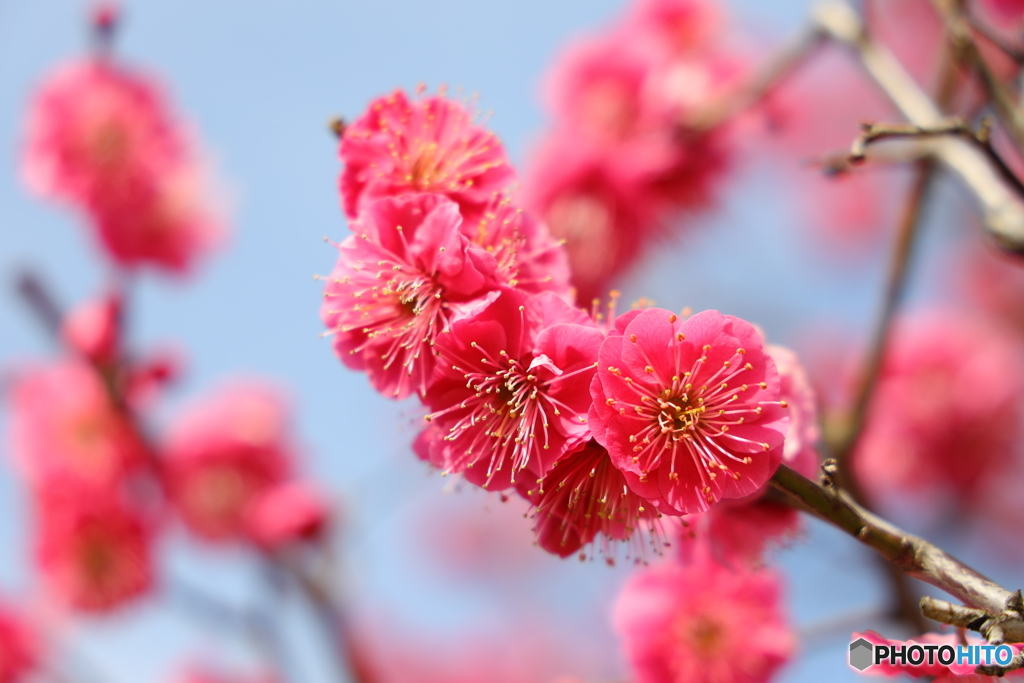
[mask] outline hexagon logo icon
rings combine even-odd
[[[849,662],[852,667],[859,671],[863,671],[872,665],[873,653],[873,645],[864,638],[860,638],[850,644]]]

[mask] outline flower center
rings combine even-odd
[[[657,416],[657,420],[662,434],[667,434],[674,440],[686,438],[685,434],[697,428],[700,415],[706,408],[702,405],[693,406],[684,395],[664,402]]]
[[[91,533],[85,533],[81,542],[79,559],[84,574],[90,582],[94,584],[102,582],[108,578],[116,564],[116,556],[114,545],[104,532],[98,529],[93,529]]]
[[[409,171],[409,182],[420,190],[426,190],[444,181],[445,170],[443,162],[443,156],[438,154],[438,143],[425,143],[415,158]]]
[[[686,623],[681,625],[683,639],[693,652],[705,659],[712,659],[718,655],[725,643],[725,630],[720,622],[705,615],[688,618]]]

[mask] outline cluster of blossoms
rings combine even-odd
[[[1021,417],[1024,412],[1024,364],[1018,340],[991,321],[974,314],[948,310],[905,319],[898,325],[881,372],[878,389],[853,460],[856,475],[865,487],[884,500],[922,498],[931,503],[923,509],[943,509],[954,515],[976,509],[1021,458],[1016,446],[1021,436]]]
[[[158,84],[149,76],[119,63],[107,48],[118,15],[108,10],[97,16],[94,29],[101,47],[91,56],[61,66],[42,83],[34,99],[28,119],[24,175],[29,186],[42,197],[69,205],[83,215],[108,256],[121,267],[132,268],[147,264],[173,271],[186,271],[200,255],[218,242],[224,229],[208,197],[203,168],[189,135],[172,113]]]
[[[652,569],[641,571],[623,596],[618,620],[639,682],[690,680],[687,668],[715,665],[764,681],[793,653],[793,641],[779,607],[780,579],[761,567],[766,545],[796,532],[796,514],[764,498],[767,482],[782,462],[812,477],[817,466],[815,401],[807,380],[792,351],[766,345],[759,330],[744,320],[711,310],[693,314],[639,307],[616,316],[614,292],[607,312],[575,306],[579,294],[592,295],[617,269],[600,264],[601,277],[577,276],[578,255],[551,236],[549,212],[520,209],[512,191],[515,174],[497,137],[478,124],[465,106],[444,96],[395,92],[376,100],[340,134],[341,200],[352,233],[336,245],[339,257],[325,284],[321,315],[342,363],[366,373],[374,389],[391,399],[418,398],[428,411],[413,450],[434,468],[489,491],[524,497],[531,505],[537,544],[560,557],[602,552],[611,563],[623,544],[627,555],[641,561],[677,540],[680,548]],[[666,32],[658,54],[676,56],[665,68],[707,68],[704,4],[643,3],[637,25]],[[659,168],[667,174],[655,182],[650,166],[646,181],[684,197],[704,196],[708,157],[688,146]],[[670,116],[657,134],[648,121],[617,121],[630,130],[616,145],[664,147],[664,141],[638,139],[671,133]],[[593,107],[625,106],[613,83],[593,86],[611,99]],[[740,642],[749,644],[751,624],[760,629],[747,658],[732,657]],[[722,588],[704,601],[686,594],[709,582]],[[607,254],[621,251],[612,237],[587,237]],[[723,594],[730,603],[727,620],[720,617]],[[603,66],[621,68],[609,50]],[[624,231],[622,243],[641,241]],[[672,634],[652,640],[648,632]]]
[[[24,168],[32,186],[52,198],[73,204],[89,217],[122,285],[62,316],[60,332],[61,356],[53,360],[23,363],[13,370],[7,394],[10,410],[7,451],[31,494],[35,561],[47,600],[62,611],[90,615],[109,613],[155,592],[158,582],[157,542],[176,520],[197,537],[212,542],[246,544],[264,557],[323,537],[331,514],[326,497],[295,476],[297,448],[290,429],[287,401],[279,388],[259,380],[236,381],[195,402],[163,429],[152,429],[150,413],[180,371],[178,358],[165,352],[140,353],[126,344],[124,270],[145,265],[182,270],[200,253],[215,225],[195,183],[195,169],[183,130],[173,120],[152,81],[113,63],[108,52],[62,67],[45,81],[30,109]],[[42,658],[26,620],[0,608],[0,683],[20,682]],[[94,29],[107,38],[115,17],[103,11]],[[221,680],[197,675],[187,680]]]
[[[555,236],[565,240],[580,301],[587,302],[604,294],[609,283],[624,273],[680,216],[709,207],[730,159],[729,132],[720,126],[708,131],[688,124],[709,102],[732,87],[742,71],[740,61],[721,45],[721,8],[706,0],[644,0],[632,3],[626,13],[602,33],[573,42],[558,59],[545,88],[545,101],[554,121],[535,151],[523,188],[525,206],[546,222]]]
[[[791,454],[784,445],[792,413],[814,409],[805,395],[790,403],[787,396],[807,385],[790,352],[779,350],[787,373],[782,377],[758,330],[745,321],[710,310],[690,316],[653,308],[601,315],[573,306],[565,257],[545,226],[517,207],[508,192],[514,173],[497,138],[475,123],[463,105],[439,95],[412,99],[400,91],[372,102],[366,113],[345,130],[340,143],[342,203],[351,219],[351,235],[337,245],[339,258],[326,283],[321,316],[333,335],[335,351],[347,366],[365,371],[376,390],[397,400],[416,394],[428,408],[427,425],[414,446],[420,458],[489,491],[516,492],[534,504],[538,544],[559,555],[572,555],[603,537],[605,543],[652,537],[656,546],[665,540],[660,518],[706,513],[718,500],[756,497],[781,461],[809,461],[803,445]],[[801,414],[801,425],[815,421]]]

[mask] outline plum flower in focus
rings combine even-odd
[[[159,88],[149,77],[126,68],[103,56],[68,64],[55,71],[40,87],[29,112],[23,170],[27,183],[40,195],[69,204],[91,219],[99,239],[115,262],[127,267],[150,263],[174,271],[187,270],[196,257],[220,240],[222,225],[210,206],[189,139],[171,113]]]
[[[661,512],[671,514],[701,513],[722,498],[739,498],[756,492],[772,475],[783,457],[783,443],[789,420],[785,402],[781,400],[779,375],[755,328],[743,320],[709,310],[684,319],[666,310],[653,308],[621,315],[600,350],[597,377],[592,386],[591,427],[596,439],[609,450],[613,463],[626,474],[631,489],[657,504]]]
[[[853,462],[855,476],[872,492],[885,495],[915,493],[966,506],[979,502],[1015,459],[1014,448],[1020,437],[1021,397],[1024,392],[1024,364],[1016,338],[1000,328],[969,314],[943,310],[898,323],[881,372],[878,387]]]
[[[627,556],[640,561],[647,557],[648,552],[659,553],[666,543],[659,519],[660,515],[653,504],[635,493],[628,487],[625,476],[612,463],[607,451],[593,439],[559,459],[545,477],[537,482],[520,483],[516,486],[521,495],[533,503],[537,543],[544,549],[563,558],[582,551],[581,559],[587,556],[586,546],[598,546],[609,563],[615,562],[617,543],[624,543],[628,549]]]
[[[37,560],[41,574],[51,594],[67,607],[86,612],[105,612],[148,592],[154,583],[151,553],[151,533],[145,521],[115,494],[94,495],[88,490],[54,481],[51,488],[36,502],[39,521],[37,544]]]
[[[27,679],[36,666],[39,654],[36,636],[21,616],[6,604],[0,603],[0,683],[18,683]]]
[[[801,528],[800,514],[794,508],[765,499],[762,490],[746,498],[722,502],[701,515],[688,515],[680,537],[680,557],[689,562],[705,545],[718,562],[731,566],[738,563],[757,566],[763,563],[766,550],[797,536]],[[778,345],[769,345],[765,349],[776,364],[780,379],[780,394],[790,418],[790,422],[783,449],[782,462],[807,477],[816,478],[819,458],[816,445],[820,437],[815,395],[806,373],[794,352]]]
[[[144,461],[145,449],[123,412],[113,405],[107,389],[93,368],[80,362],[68,360],[27,370],[13,387],[10,450],[17,464],[36,487],[49,487],[54,477],[93,487],[109,487],[120,481],[121,477]]]
[[[365,114],[345,129],[340,145],[339,154],[344,166],[340,182],[343,207],[349,218],[354,219],[376,200],[412,192],[426,192],[440,194],[456,202],[464,216],[476,216],[514,180],[515,173],[497,136],[474,123],[472,115],[464,106],[441,95],[411,101],[401,89],[373,101]]]
[[[443,462],[446,470],[464,474],[469,481],[492,490],[505,490],[513,485],[520,476],[535,481],[545,475],[554,461],[588,437],[587,412],[590,401],[588,390],[603,334],[590,324],[586,315],[548,292],[534,297],[512,289],[502,289],[498,297],[483,310],[452,325],[451,333],[438,340],[440,358],[437,378],[423,399],[432,412],[427,418],[440,436],[430,443],[431,461]]]
[[[731,570],[705,557],[687,566],[669,562],[638,570],[629,578],[615,604],[613,619],[637,683],[765,683],[794,653],[796,642],[783,614],[780,578],[768,570]]]
[[[271,387],[250,382],[226,386],[189,407],[172,427],[166,445],[165,477],[169,496],[182,519],[191,531],[208,540],[228,540],[245,536],[251,506],[264,494],[284,480],[295,457],[284,398]]]
[[[338,245],[338,262],[326,282],[321,318],[334,336],[334,349],[341,360],[350,367],[367,370],[374,387],[383,394],[399,399],[425,393],[434,373],[435,357],[434,343],[459,315],[458,304],[466,304],[498,287],[495,257],[484,249],[470,243],[460,231],[462,221],[456,204],[437,194],[420,194],[380,200],[371,205],[352,227],[356,233]]]
[[[552,237],[547,227],[519,208],[507,197],[499,197],[490,204],[476,223],[463,220],[462,232],[472,243],[481,247],[494,256],[497,266],[497,277],[501,284],[531,293],[550,291],[570,301],[570,275],[567,255],[561,242]]]

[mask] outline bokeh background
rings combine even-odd
[[[623,0],[433,0],[255,2],[236,0],[123,1],[125,20],[117,48],[128,60],[158,74],[205,145],[230,208],[232,240],[186,279],[143,276],[134,297],[130,332],[137,345],[180,348],[187,371],[160,407],[165,414],[226,377],[255,374],[276,380],[292,394],[307,470],[332,491],[343,513],[344,582],[366,636],[391,652],[424,649],[450,659],[469,649],[565,660],[565,669],[599,681],[622,679],[625,671],[609,626],[608,608],[630,567],[552,558],[532,546],[523,508],[430,474],[410,453],[419,408],[385,400],[334,358],[318,317],[321,287],[312,276],[330,270],[334,253],[322,238],[341,239],[346,229],[335,187],[340,164],[325,122],[333,115],[356,117],[370,99],[394,88],[444,84],[477,102],[520,168],[545,124],[539,93],[545,70],[568,39],[622,11]],[[646,295],[667,308],[716,308],[760,323],[772,339],[799,348],[808,335],[831,335],[856,348],[867,335],[883,277],[875,248],[824,250],[799,209],[799,174],[779,174],[794,158],[763,154],[736,164],[715,211],[689,221],[688,235],[658,252],[622,285],[625,302]],[[50,68],[84,50],[87,3],[79,0],[0,0],[0,367],[7,371],[26,359],[54,352],[52,343],[13,294],[14,274],[24,266],[37,270],[67,305],[101,291],[105,275],[96,247],[72,214],[28,196],[19,178],[18,159],[25,107],[34,85]],[[193,614],[174,585],[199,585],[232,605],[270,605],[272,589],[240,552],[203,547],[178,532],[161,545],[166,591],[112,617],[77,621],[63,630],[68,650],[105,683],[163,682],[182,661],[207,658],[249,661],[256,656],[245,639]],[[787,573],[791,617],[803,639],[802,652],[780,678],[794,681],[853,680],[845,662],[851,630],[884,627],[885,587],[873,558],[839,533],[812,522],[805,537],[776,557]],[[0,593],[35,600],[27,526],[28,502],[8,468],[0,467]],[[755,56],[799,28],[809,2],[732,0],[727,4],[740,50]],[[914,301],[938,297],[950,235],[970,221],[953,186],[943,183],[913,280]],[[328,681],[331,671],[305,613],[287,603],[281,612],[302,682]],[[1011,565],[984,568],[1014,584]]]

